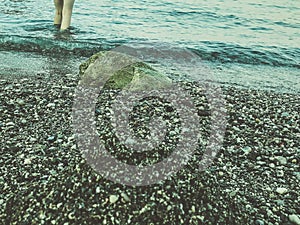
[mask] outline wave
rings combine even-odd
[[[256,65],[286,66],[289,67],[300,68],[300,48],[286,48],[271,46],[256,46],[246,47],[230,43],[210,42],[202,42],[197,48],[192,50],[204,60],[213,61],[217,61],[223,63],[236,63]]]
[[[300,68],[300,48],[287,48],[271,46],[253,46],[247,47],[231,43],[213,42],[207,41],[203,41],[189,49],[199,56],[203,60],[225,63],[235,63],[259,65],[267,65]],[[130,42],[132,40],[116,40],[110,41],[106,39],[76,40],[71,33],[60,33],[55,36],[50,38],[44,37],[28,37],[15,35],[7,37],[9,36],[0,35],[0,49],[3,51],[9,51],[32,52],[45,55],[48,54],[55,56],[63,55],[67,54],[82,57],[88,57],[97,52],[104,50],[110,50],[116,47]]]
[[[62,33],[52,38],[38,37],[11,36],[9,37],[0,35],[0,49],[6,51],[34,52],[40,54],[48,54],[56,56],[56,55],[69,54],[71,55],[87,57],[97,52],[104,50],[108,50],[113,48],[117,46],[117,43],[105,41],[79,41],[72,38],[72,34],[68,33]]]

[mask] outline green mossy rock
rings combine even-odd
[[[121,53],[110,51],[102,51],[92,56],[85,62],[80,65],[80,70],[79,74],[81,79],[81,85],[85,85],[91,87],[102,87],[105,89],[123,89],[135,91],[148,90],[159,89],[164,88],[172,84],[172,81],[166,76],[160,73],[148,65],[128,55]]]

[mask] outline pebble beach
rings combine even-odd
[[[290,0],[283,1],[223,0],[198,1],[154,0],[135,1],[123,0],[92,0],[88,2],[75,0],[71,26],[63,33],[53,24],[55,7],[52,1],[0,0],[0,7],[0,225],[37,225],[44,224],[63,225],[84,224],[127,225],[300,225],[300,40],[299,29],[300,1]],[[136,96],[127,91],[146,90],[158,87],[167,92],[173,88],[173,83],[176,91],[154,97],[149,95],[132,106],[130,100]],[[105,58],[97,64],[95,55],[104,52],[122,53],[138,58]],[[143,138],[152,133],[160,134],[149,140],[154,147],[148,151],[143,142],[137,142],[135,137]],[[161,175],[154,168],[159,168],[161,162],[166,162],[161,171],[166,177],[148,183],[139,181],[142,175],[152,181]],[[121,104],[113,104],[123,87],[128,88]],[[94,146],[101,141],[107,152],[96,152]],[[124,120],[135,136],[131,140],[123,126]],[[210,99],[225,103],[218,108],[213,105]],[[105,83],[98,96],[92,92],[98,87]],[[98,75],[114,75],[104,81]],[[91,92],[85,92],[85,85],[91,85]],[[127,117],[122,117],[128,108],[132,110]],[[101,66],[96,69],[89,70],[91,64]],[[106,171],[99,170],[99,165],[110,170]],[[212,149],[211,155],[206,155],[207,149]],[[92,157],[110,159],[98,161]],[[133,180],[140,185],[129,185]],[[211,159],[208,167],[202,166]],[[136,149],[132,148],[134,142],[138,144]],[[172,98],[179,101],[172,105]]]
[[[47,76],[36,74],[35,76],[18,78],[0,77],[0,138],[1,161],[0,166],[0,224],[213,224],[230,224],[287,225],[300,224],[300,162],[299,142],[300,138],[300,95],[230,87],[222,87],[227,113],[227,126],[223,146],[211,166],[203,171],[198,171],[198,158],[192,158],[186,166],[168,179],[157,184],[140,187],[131,187],[115,183],[102,177],[87,164],[77,147],[71,125],[71,115],[74,93],[79,78],[77,74],[66,74]],[[198,89],[191,84],[189,90]],[[194,92],[195,100],[198,92]]]

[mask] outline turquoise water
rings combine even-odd
[[[286,91],[299,91],[300,47],[300,1],[291,0],[283,1],[257,1],[253,0],[237,1],[232,0],[190,1],[168,0],[160,1],[148,0],[140,1],[116,0],[112,1],[102,0],[76,1],[74,11],[70,33],[66,34],[59,33],[52,25],[54,10],[53,2],[47,0],[27,1],[0,0],[0,46],[2,61],[2,68],[10,69],[16,63],[7,64],[17,57],[27,57],[36,59],[35,66],[41,64],[38,70],[47,70],[46,66],[48,58],[55,58],[68,55],[69,65],[76,67],[81,60],[100,50],[108,50],[120,45],[133,41],[162,42],[175,46],[189,49],[193,51],[213,69],[221,67],[222,73],[217,72],[217,78],[221,82],[239,83],[239,80],[247,79],[246,83],[250,86],[261,88],[268,86]],[[27,64],[21,62],[17,68],[30,70],[32,60],[28,60]],[[269,81],[264,85],[264,79]]]

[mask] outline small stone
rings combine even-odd
[[[130,199],[126,193],[121,193],[121,197],[126,201],[130,201]]]
[[[237,191],[231,191],[229,194],[230,197],[235,197],[237,193]]]
[[[297,225],[300,225],[300,219],[298,215],[294,214],[290,215],[289,214],[289,218],[290,222],[291,222]]]
[[[194,205],[191,207],[191,210],[194,214],[196,211],[195,206]]]
[[[266,210],[267,212],[267,216],[269,217],[273,217],[273,213],[272,210],[268,209]]]
[[[41,211],[39,215],[39,218],[42,220],[46,218],[46,217],[45,213]]]
[[[62,143],[63,141],[63,139],[57,139],[56,142],[58,143]]]
[[[68,218],[71,220],[74,220],[75,218],[74,214],[75,213],[71,212],[68,214]]]
[[[21,122],[22,124],[26,124],[27,122],[27,120],[26,119],[22,119]]]
[[[276,159],[281,165],[286,165],[287,163],[287,159],[285,157],[281,156],[277,156]]]
[[[46,106],[49,108],[54,108],[55,107],[55,103],[50,103]]]
[[[292,174],[294,174],[296,178],[300,181],[300,172],[295,172]]]
[[[256,225],[264,225],[264,221],[260,220],[261,219],[257,219],[255,222]]]
[[[283,206],[284,205],[284,201],[282,200],[275,200],[274,202],[279,206]]]
[[[248,211],[252,209],[251,205],[247,204],[245,206],[246,210],[248,210]]]
[[[284,117],[288,117],[289,115],[289,113],[287,112],[282,112],[281,116]]]
[[[269,166],[270,168],[274,168],[275,166],[275,164],[274,163],[270,163]]]
[[[278,194],[284,194],[288,192],[288,189],[284,188],[277,188],[276,191]]]
[[[50,136],[46,139],[49,141],[50,141],[50,142],[55,140],[55,136]]]
[[[251,147],[247,146],[243,148],[242,147],[242,151],[246,154],[248,154],[252,151]]]
[[[37,139],[32,137],[28,140],[31,142],[36,142],[37,140]]]
[[[283,170],[279,170],[278,172],[277,170],[277,176],[279,177],[283,177],[284,175],[284,171]]]
[[[26,104],[25,103],[25,101],[19,98],[16,100],[17,104],[22,105]]]
[[[24,78],[19,81],[22,83],[24,83],[30,80],[26,78]]]
[[[12,122],[8,122],[7,124],[6,122],[6,126],[14,126],[16,125]]]
[[[27,165],[31,164],[31,160],[32,159],[28,158],[24,160],[24,164]]]
[[[109,200],[111,204],[113,204],[118,201],[119,197],[118,195],[110,195]]]
[[[223,171],[219,171],[219,175],[222,176],[224,175],[224,172]]]
[[[96,193],[99,194],[101,190],[99,186],[96,188]]]
[[[296,164],[297,163],[297,159],[294,159],[293,158],[292,163]]]

